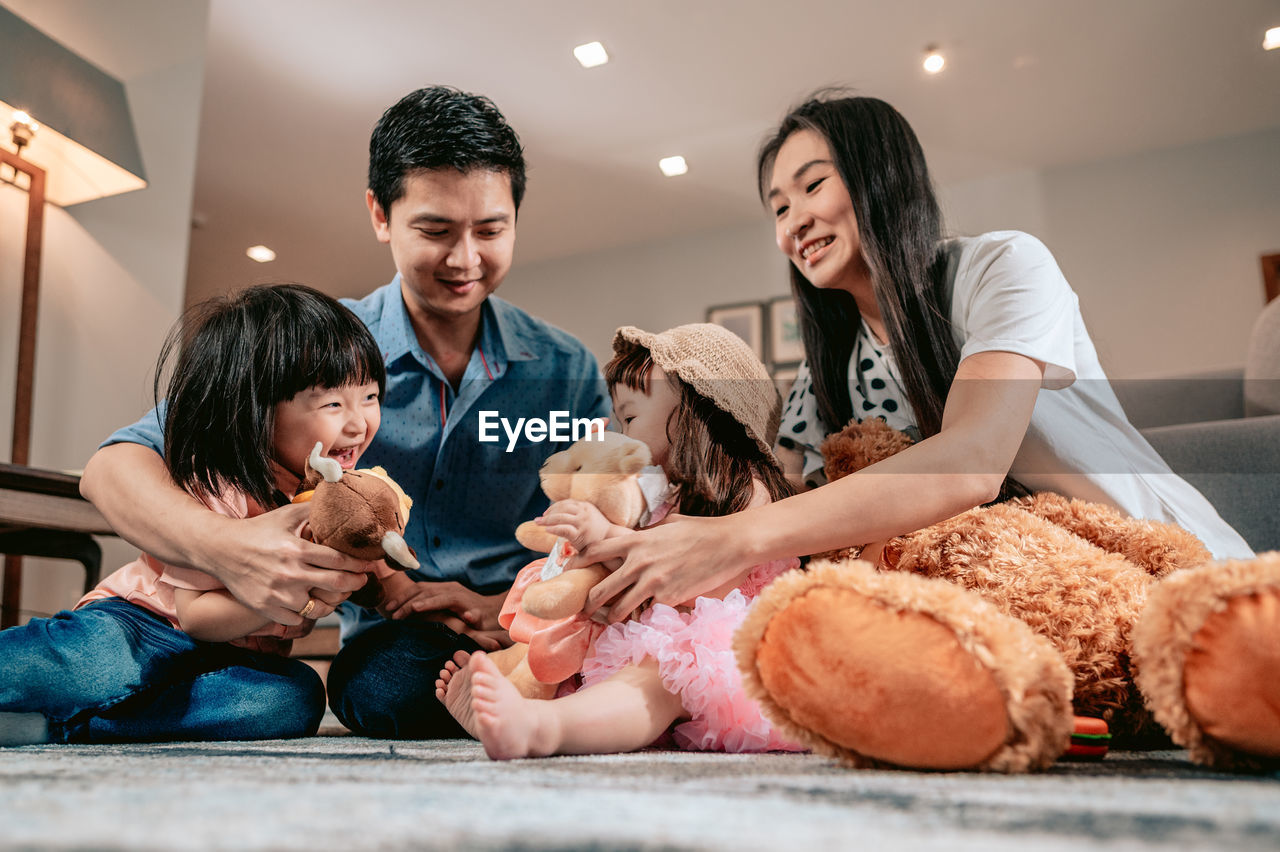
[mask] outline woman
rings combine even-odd
[[[1217,558],[1251,556],[1248,546],[1193,488],[1170,471],[1125,417],[1097,360],[1073,294],[1044,245],[1029,235],[1006,231],[968,239],[942,240],[941,217],[919,143],[905,118],[876,98],[814,98],[792,111],[760,151],[760,193],[775,220],[777,244],[788,260],[807,357],[788,402],[777,453],[789,473],[811,487],[820,484],[819,441],[854,417],[879,416],[921,438],[913,447],[862,472],[769,506],[721,518],[680,518],[657,529],[606,541],[585,550],[579,559],[604,562],[617,570],[590,595],[590,610],[613,601],[609,619],[620,620],[646,600],[675,604],[722,584],[760,561],[877,542],[927,526],[1014,490],[1048,490],[1116,505],[1132,516],[1174,522],[1198,534]]]

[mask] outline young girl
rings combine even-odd
[[[0,743],[52,741],[62,743],[283,738],[314,734],[324,711],[324,686],[315,672],[300,661],[285,658],[292,639],[310,632],[315,620],[331,612],[343,596],[313,597],[302,610],[303,624],[289,629],[269,621],[236,600],[207,574],[167,565],[146,554],[107,577],[74,608],[0,633]],[[369,331],[351,312],[321,292],[297,285],[250,288],[233,297],[204,303],[166,342],[157,371],[157,397],[161,371],[181,344],[162,406],[167,466],[175,482],[219,513],[236,518],[252,517],[287,502],[303,478],[307,457],[317,443],[345,469],[352,469],[378,429],[385,376],[381,355]]]
[[[553,700],[525,699],[482,652],[459,655],[441,674],[436,691],[462,725],[482,742],[490,758],[500,759],[557,754],[608,753],[636,750],[659,740],[676,721],[673,740],[680,749],[729,751],[800,750],[777,734],[742,689],[731,645],[733,633],[754,596],[772,579],[799,563],[791,558],[756,566],[749,574],[680,607],[653,605],[635,620],[612,625],[603,631],[583,665],[580,690]],[[613,343],[615,355],[604,370],[614,402],[615,422],[624,434],[644,442],[675,488],[672,499],[653,513],[657,523],[673,511],[694,515],[724,515],[786,497],[791,491],[770,450],[777,428],[780,403],[766,370],[744,342],[718,325],[685,325],[657,335],[627,326],[618,330]],[[538,522],[579,549],[597,540],[630,531],[612,526],[590,503],[568,500],[552,505]]]

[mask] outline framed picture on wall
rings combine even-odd
[[[804,350],[792,296],[774,298],[768,303],[769,325],[769,360],[776,366],[799,363],[804,357]]]
[[[761,359],[765,358],[764,345],[764,334],[763,305],[758,302],[751,302],[709,307],[707,313],[707,322],[719,325],[729,330],[744,340]]]
[[[1280,297],[1280,253],[1265,255],[1260,257],[1264,284],[1265,298],[1267,302]]]

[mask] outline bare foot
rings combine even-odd
[[[526,699],[483,652],[478,652],[471,657],[471,706],[474,716],[476,733],[490,759],[501,760],[551,754],[554,749],[543,746],[542,706],[547,702]]]
[[[451,681],[461,670],[465,668],[470,657],[470,652],[460,650],[455,653],[452,659],[446,662],[436,681],[436,695],[443,702]]]
[[[464,651],[457,651],[452,660],[447,661],[436,682],[436,696],[460,725],[474,738],[479,739],[477,732],[471,698],[471,678],[472,670],[469,664],[471,653]]]

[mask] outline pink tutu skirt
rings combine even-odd
[[[676,726],[672,732],[677,747],[688,750],[739,752],[801,751],[805,748],[780,736],[743,689],[732,645],[734,633],[743,620],[752,600],[773,578],[799,564],[793,558],[758,566],[741,586],[722,599],[699,597],[691,609],[655,604],[635,620],[611,625],[598,637],[581,670],[583,689],[601,681],[625,667],[652,658],[656,661],[665,689],[679,696],[691,719]]]

